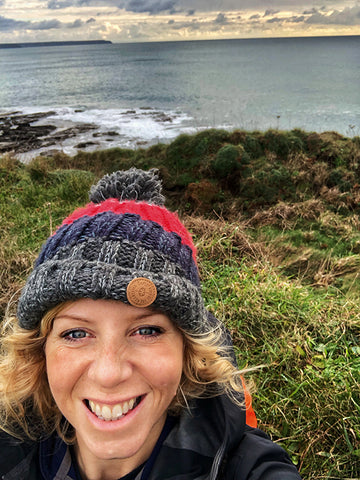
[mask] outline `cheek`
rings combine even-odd
[[[65,352],[60,349],[45,348],[46,360],[46,369],[49,385],[54,397],[62,396],[62,394],[68,393],[69,390],[76,381],[77,373],[76,362],[74,358],[66,352]]]
[[[168,355],[154,358],[153,362],[149,361],[147,365],[148,378],[151,378],[151,383],[156,387],[162,390],[169,390],[169,394],[175,395],[176,392],[181,379],[183,368],[183,356],[181,351],[181,354],[173,355]]]

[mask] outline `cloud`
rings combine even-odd
[[[274,17],[272,18],[267,20],[266,23],[270,24],[275,23],[279,23],[284,21],[285,20],[284,18]]]
[[[90,0],[49,0],[47,4],[47,8],[49,9],[56,10],[63,9],[74,6],[87,6],[91,4]]]
[[[269,16],[275,15],[275,14],[279,13],[279,10],[269,9],[267,9],[264,14],[264,17]]]
[[[306,17],[303,15],[301,16],[293,16],[289,18],[286,19],[287,22],[296,23],[300,23],[304,21]]]
[[[25,22],[11,19],[0,15],[0,31],[12,31],[24,28],[24,26],[29,22]]]
[[[172,30],[185,30],[196,31],[200,29],[201,28],[201,24],[198,22],[194,20],[190,22],[175,22],[172,24],[171,25]]]
[[[62,23],[58,20],[57,19],[53,19],[51,20],[46,20],[38,22],[26,22],[27,24],[26,29],[31,30],[45,30],[58,29],[62,27]]]
[[[53,10],[66,8],[70,6],[72,6],[73,2],[70,0],[58,1],[60,0],[50,0],[47,5],[48,10],[49,9],[53,9]]]
[[[60,21],[56,19],[40,21],[40,22],[23,21],[11,19],[12,18],[6,18],[0,15],[0,31],[8,31],[31,30],[44,30],[57,29],[61,27],[62,25]]]
[[[328,25],[351,26],[355,26],[360,25],[360,3],[352,7],[346,7],[342,10],[334,10],[330,13],[326,12],[323,13],[315,8],[308,10],[304,10],[302,15],[282,16],[280,17],[274,16],[266,20],[266,24],[273,24],[300,23],[316,25]],[[264,17],[270,15],[268,10],[264,13]],[[249,19],[256,19],[255,15]]]
[[[146,13],[154,14],[166,11],[171,11],[175,14],[174,8],[178,0],[129,0],[120,3],[119,6],[123,8],[127,11],[135,13]]]
[[[43,31],[48,30],[59,29],[63,27],[70,28],[79,28],[84,25],[84,22],[80,19],[73,22],[67,23],[60,22],[58,19],[52,19],[34,22],[35,21],[26,21],[16,20],[0,16],[0,31],[6,31],[10,32],[19,31],[29,30],[36,31]]]
[[[278,35],[284,31],[286,35],[297,35],[306,32],[330,31],[353,30],[360,24],[360,0],[347,0],[342,3],[338,0],[285,0],[220,0],[146,0],[32,0],[48,6],[47,16],[44,7],[33,13],[32,20],[25,16],[5,14],[5,8],[0,8],[2,14],[13,18],[0,17],[0,30],[3,38],[12,36],[7,32],[24,33],[22,37],[55,39],[61,35],[65,38],[83,34],[100,34],[104,38],[119,41],[219,38],[228,38],[241,36]],[[0,5],[10,5],[9,0],[0,0]],[[71,16],[61,16],[65,8]],[[345,8],[348,3],[357,6]],[[26,0],[16,0],[22,3]],[[331,25],[338,25],[336,29]],[[38,35],[33,32],[39,30]]]
[[[318,11],[317,9],[313,7],[311,10],[307,10],[303,11],[303,14],[306,15],[316,14]]]
[[[73,29],[82,27],[84,24],[84,22],[80,19],[78,19],[73,22],[66,25],[67,28],[69,28]]]
[[[127,40],[125,41],[134,40],[134,41],[139,40],[144,41],[150,37],[146,31],[147,27],[147,22],[141,22],[138,24],[131,25],[121,28],[116,25],[103,25],[100,29],[104,34],[108,34],[112,31],[116,32],[118,39]]]
[[[358,6],[344,8],[343,11],[335,10],[330,14],[323,14],[319,12],[314,13],[304,21],[307,23],[310,24],[331,25],[335,25],[352,26],[360,25],[360,5],[356,5]]]
[[[253,13],[256,11],[261,12],[267,9],[273,9],[277,11],[280,9],[284,10],[295,9],[299,8],[297,4],[300,4],[300,8],[309,8],[309,4],[312,6],[316,2],[313,0],[266,0],[199,0],[178,0],[179,7],[186,9],[187,8],[196,8],[197,11],[208,12],[212,11],[212,12],[221,10],[225,12],[236,11],[240,11],[248,10]],[[340,1],[338,0],[326,0],[327,2],[332,1]]]
[[[219,13],[214,21],[215,24],[219,24],[223,25],[228,23],[228,19],[226,17],[223,13]]]

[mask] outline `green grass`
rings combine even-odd
[[[2,316],[9,301],[14,300],[42,244],[66,215],[87,202],[89,186],[105,173],[134,165],[143,168],[156,167],[160,169],[169,206],[178,209],[197,242],[204,297],[209,309],[224,320],[232,334],[240,368],[260,367],[249,372],[246,377],[255,382],[254,404],[260,426],[287,450],[306,479],[360,479],[360,473],[360,183],[360,140],[345,138],[333,133],[319,135],[300,131],[277,132],[210,131],[192,136],[181,136],[169,145],[158,145],[138,151],[116,149],[88,154],[83,152],[72,158],[57,154],[54,158],[39,158],[26,167],[7,155],[0,158],[0,310]],[[233,170],[224,163],[221,176],[214,174],[213,164],[225,154],[232,158]],[[246,168],[242,169],[241,156],[246,157]]]
[[[267,257],[267,249],[264,243],[253,242],[245,226],[238,223],[231,224],[218,220],[195,219],[190,217],[185,221],[195,235],[200,255],[200,266],[203,282],[203,292],[208,308],[225,321],[232,334],[240,368],[262,367],[247,375],[255,384],[254,405],[259,421],[259,425],[287,450],[305,478],[318,479],[355,479],[360,477],[360,327],[359,290],[354,297],[332,286],[326,288],[305,284],[298,278],[291,278],[283,274],[283,269],[272,264]],[[274,254],[274,248],[271,244],[269,258]]]
[[[262,428],[270,434],[290,452],[294,461],[301,466],[301,472],[305,478],[331,478],[356,478],[360,473],[356,465],[360,454],[360,418],[358,414],[360,406],[359,389],[360,350],[358,334],[360,326],[360,317],[358,305],[335,292],[320,293],[296,283],[284,280],[271,266],[263,262],[237,261],[233,258],[227,265],[205,260],[201,265],[204,270],[204,293],[210,309],[217,315],[224,319],[233,335],[240,367],[247,368],[262,365],[261,369],[250,375],[257,387],[254,399],[254,406]]]

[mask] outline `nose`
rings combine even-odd
[[[110,389],[115,387],[126,380],[131,377],[133,369],[126,347],[121,347],[114,345],[104,344],[97,349],[88,370],[88,375],[91,380],[99,386],[106,389]]]

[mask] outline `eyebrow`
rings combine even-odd
[[[59,313],[58,315],[54,317],[54,321],[58,319],[65,319],[79,321],[86,323],[91,323],[91,320],[88,319],[84,317],[79,316],[75,314],[75,315],[63,313]]]
[[[90,318],[79,316],[78,314],[74,314],[63,312],[65,313],[61,312],[59,314],[54,317],[54,321],[58,319],[66,319],[84,322],[85,323],[93,323],[94,320],[88,319]],[[163,313],[157,310],[153,310],[146,313],[139,314],[139,315],[131,320],[131,322],[142,320],[155,315],[160,315]]]

